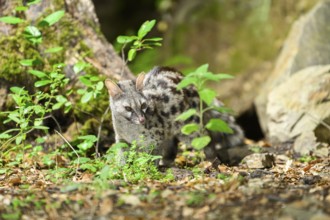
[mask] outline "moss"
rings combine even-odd
[[[42,59],[39,53],[37,48],[29,42],[23,38],[23,27],[17,27],[16,33],[6,36],[2,36],[0,39],[0,50],[2,54],[2,58],[0,60],[0,67],[1,65],[0,74],[0,78],[7,80],[9,82],[25,82],[26,77],[22,77],[22,73],[24,73],[26,68],[21,65],[19,61],[23,59],[37,59],[41,61]],[[38,65],[41,67],[44,65]]]

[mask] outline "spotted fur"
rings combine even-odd
[[[110,105],[112,113],[113,126],[116,134],[116,142],[123,142],[131,143],[135,140],[140,140],[143,135],[143,141],[142,145],[145,146],[145,150],[157,155],[162,155],[163,159],[160,165],[168,166],[174,161],[177,151],[178,142],[190,143],[194,135],[188,136],[181,134],[181,127],[186,123],[194,122],[199,123],[199,117],[193,117],[186,122],[176,121],[177,116],[191,108],[197,108],[200,103],[199,96],[193,85],[182,90],[177,90],[177,84],[181,81],[183,76],[177,71],[171,68],[165,67],[156,67],[144,75],[140,75],[135,82],[131,80],[121,81],[117,84],[107,80],[106,83],[110,96]],[[204,116],[205,122],[212,118],[220,118],[228,123],[230,127],[234,130],[234,134],[228,134],[217,132],[208,132],[212,139],[211,143],[204,149],[205,154],[207,159],[216,165],[219,163],[219,159],[225,162],[226,158],[219,153],[223,149],[235,146],[242,145],[244,136],[242,130],[235,122],[234,118],[228,114],[220,113],[216,111],[208,111]],[[215,105],[222,106],[221,102],[215,100]],[[148,147],[153,145],[153,149]]]

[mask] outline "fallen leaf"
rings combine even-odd
[[[8,183],[14,186],[21,184],[21,178],[18,176],[12,176],[14,177],[10,177],[8,181]]]
[[[100,214],[101,216],[105,216],[112,212],[113,210],[113,201],[109,198],[104,198],[99,205],[100,207]]]
[[[130,205],[134,206],[138,206],[142,203],[141,202],[138,196],[134,195],[121,195],[120,198],[120,200],[124,201],[124,203]]]

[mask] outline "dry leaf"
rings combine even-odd
[[[99,205],[99,211],[101,216],[105,216],[107,215],[113,211],[113,201],[109,198],[104,198]]]
[[[120,198],[120,200],[124,201],[124,203],[130,205],[134,206],[138,206],[142,203],[141,202],[138,196],[134,195],[121,195]]]

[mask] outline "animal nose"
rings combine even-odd
[[[143,117],[139,117],[139,119],[138,119],[140,123],[140,124],[144,124],[145,122],[145,118]]]

